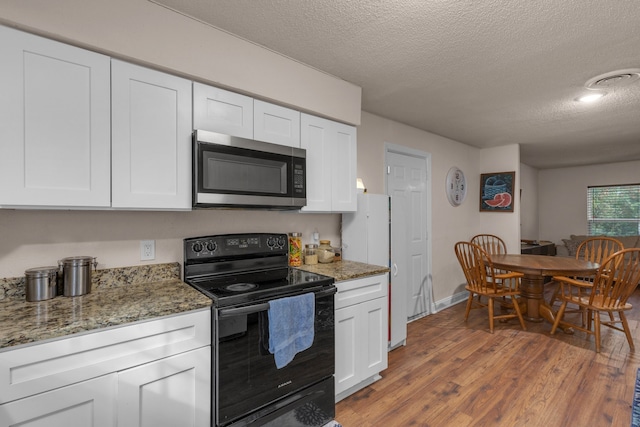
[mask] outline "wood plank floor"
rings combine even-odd
[[[389,368],[382,373],[383,379],[337,403],[336,418],[344,427],[461,426],[519,426],[570,427],[629,426],[636,371],[640,365],[640,290],[636,290],[630,301],[636,307],[627,315],[638,352],[631,352],[623,333],[603,327],[601,354],[595,353],[594,339],[579,331],[571,336],[560,331],[550,336],[551,324],[526,322],[527,331],[522,331],[517,320],[496,324],[494,335],[489,333],[487,310],[472,310],[468,322],[464,321],[464,304],[460,304],[408,324],[407,346],[389,352]]]

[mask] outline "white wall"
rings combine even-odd
[[[145,0],[1,0],[0,5],[0,22],[66,42],[185,76],[192,79],[228,88],[299,109],[352,124],[360,124],[361,88],[342,80],[244,40]]]
[[[540,228],[539,235],[541,240],[549,240],[562,245],[561,239],[568,238],[570,234],[587,234],[587,218],[586,214],[587,198],[587,187],[597,185],[635,184],[640,183],[640,161],[627,162],[568,168],[539,170],[539,210]]]
[[[539,240],[538,191],[538,170],[522,163],[520,166],[520,188],[522,192],[520,200],[520,227],[522,239]]]
[[[446,299],[463,290],[460,285],[465,281],[453,250],[454,245],[457,241],[470,239],[473,235],[483,232],[494,232],[506,238],[510,251],[519,252],[519,206],[518,202],[514,213],[479,213],[479,189],[480,173],[517,170],[519,163],[519,147],[514,145],[488,150],[486,155],[479,149],[368,113],[362,112],[362,125],[358,128],[358,176],[363,179],[370,193],[385,194],[384,147],[385,142],[409,147],[430,153],[432,167],[430,184],[432,213],[432,268],[434,297],[435,301]],[[459,207],[450,206],[445,191],[446,174],[453,165],[461,168],[465,174],[468,186],[467,198]]]
[[[480,169],[480,173],[507,172],[515,171],[515,180],[513,188],[514,194],[513,200],[514,208],[514,212],[480,212],[478,221],[480,226],[477,233],[487,233],[499,236],[506,242],[508,253],[520,253],[520,200],[519,196],[520,182],[520,166],[519,145],[511,145],[480,150],[479,157]],[[479,184],[478,183],[476,195],[479,195]],[[477,199],[477,208],[479,212],[479,199]]]

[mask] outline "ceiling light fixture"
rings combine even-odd
[[[625,86],[640,80],[640,68],[631,68],[629,69],[623,69],[609,72],[592,78],[585,83],[585,87],[589,89],[604,89]]]
[[[587,103],[590,103],[595,101],[603,97],[606,94],[603,92],[594,92],[585,95],[579,96],[581,97],[576,98],[576,101]]]

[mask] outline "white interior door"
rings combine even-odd
[[[394,309],[393,301],[399,299],[394,294],[404,294],[406,319],[410,320],[430,313],[431,297],[429,262],[429,250],[427,226],[429,213],[427,209],[428,190],[427,181],[427,154],[418,155],[387,150],[387,193],[391,195],[392,217],[391,243],[392,247],[392,313]]]

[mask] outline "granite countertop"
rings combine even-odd
[[[210,299],[180,280],[180,267],[178,263],[119,268],[95,271],[92,275],[92,292],[82,296],[70,297],[58,296],[52,299],[38,302],[27,302],[24,293],[24,278],[0,279],[0,351],[13,346],[85,332],[142,321],[193,310],[209,308],[212,303]]]
[[[303,265],[297,268],[307,271],[333,277],[336,282],[350,280],[374,275],[383,274],[391,270],[387,267],[374,265],[352,261],[343,260],[325,264],[321,263],[314,265]]]
[[[26,302],[24,277],[0,279],[0,351],[19,345],[33,343],[43,340],[60,338],[71,334],[89,332],[104,328],[125,325],[132,322],[143,321],[193,310],[210,308],[213,303],[210,299],[180,280],[180,265],[175,263],[96,270],[92,274],[92,290],[90,294],[74,297],[58,296],[52,299],[38,302]],[[333,277],[337,282],[386,273],[390,268],[357,262],[344,260],[326,264],[304,265],[299,269]]]

